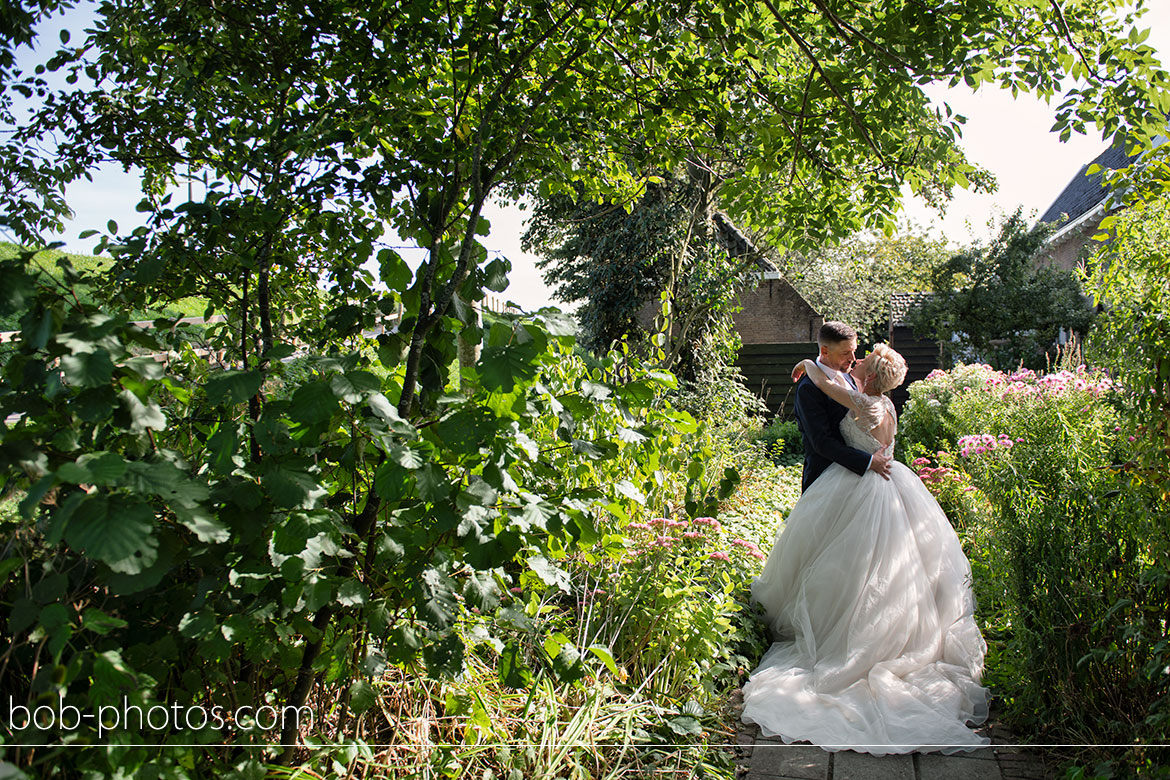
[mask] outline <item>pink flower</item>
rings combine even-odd
[[[912,464],[915,468],[916,467],[924,466],[929,463],[928,459],[924,457],[915,458]]]
[[[766,556],[758,550],[752,550],[748,552],[752,557],[758,560],[762,561],[766,560]]]
[[[715,519],[711,517],[698,517],[692,521],[694,524],[704,526],[709,526],[717,532],[721,530],[721,524]]]
[[[730,556],[726,552],[720,551],[709,554],[709,559],[718,560],[726,562],[730,562]]]
[[[698,531],[687,531],[682,534],[683,539],[692,539],[703,538],[704,534]]]

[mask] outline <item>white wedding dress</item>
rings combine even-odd
[[[873,754],[972,750],[989,743],[965,725],[982,723],[987,717],[987,691],[980,684],[986,645],[974,620],[970,566],[943,511],[915,473],[901,463],[893,462],[889,482],[870,470],[861,477],[834,463],[811,485],[792,510],[751,593],[764,608],[777,642],[771,646],[744,688],[744,722],[758,724],[764,736],[780,736],[785,742],[808,741],[830,750],[850,749]],[[872,453],[883,447],[870,433],[885,413],[894,414],[892,401],[851,391],[857,404],[864,405],[860,422],[849,412],[840,425],[848,445]]]

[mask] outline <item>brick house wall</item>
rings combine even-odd
[[[788,281],[780,278],[776,272],[766,272],[756,289],[740,292],[740,301],[743,309],[733,315],[735,326],[744,344],[773,344],[815,341],[817,332],[824,320]]]

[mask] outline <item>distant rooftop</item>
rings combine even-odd
[[[1038,220],[1043,223],[1061,222],[1062,216],[1067,214],[1066,225],[1074,222],[1104,201],[1109,191],[1102,185],[1102,171],[1086,176],[1087,169],[1094,164],[1103,169],[1114,170],[1128,166],[1137,157],[1124,154],[1124,141],[1120,141],[1107,149],[1090,162],[1082,166],[1066,187]]]
[[[933,292],[899,292],[891,294],[890,301],[890,317],[891,327],[896,327],[906,325],[906,318],[911,311],[933,297]]]
[[[712,220],[716,233],[716,239],[733,258],[755,255],[755,263],[761,271],[772,272],[776,270],[771,261],[755,245],[724,213],[716,211],[712,215]]]

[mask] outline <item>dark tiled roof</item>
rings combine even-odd
[[[739,257],[750,254],[756,254],[756,263],[761,271],[775,271],[776,269],[763,252],[759,251],[752,241],[739,230],[726,215],[720,212],[713,212],[711,220],[715,228],[716,239],[727,251],[731,257]]]
[[[1085,175],[1089,167],[1095,163],[1103,169],[1118,169],[1126,166],[1135,158],[1124,154],[1124,141],[1119,141],[1096,157],[1093,161],[1083,166],[1044,214],[1040,217],[1039,222],[1059,222],[1063,214],[1067,214],[1069,223],[1074,221],[1104,200],[1108,192],[1102,185],[1102,176],[1100,171],[1091,175]]]
[[[892,294],[890,300],[890,315],[891,327],[905,325],[905,319],[911,310],[919,306],[934,295],[931,292],[902,292]]]

